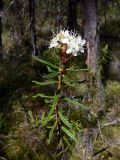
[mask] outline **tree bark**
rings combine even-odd
[[[3,51],[2,38],[2,17],[1,13],[3,8],[3,1],[1,0],[0,3],[0,61],[2,61],[3,57]]]
[[[77,7],[76,9],[77,1],[75,0],[68,0],[68,16],[67,25],[70,30],[75,30],[77,27]]]
[[[98,28],[98,24],[97,7],[97,1],[95,0],[83,0],[84,14],[85,22],[84,26],[84,30],[85,38],[87,42],[87,49],[88,55],[87,64],[91,69],[96,70],[97,68],[97,59],[98,51],[99,39]]]
[[[34,56],[38,55],[38,52],[36,42],[36,34],[35,19],[35,0],[29,0],[29,6],[30,20],[30,28],[31,40],[32,52],[32,56]]]
[[[95,80],[96,90],[97,88],[96,95],[96,100],[99,110],[102,110],[104,113],[105,111],[104,87],[102,82],[102,78],[100,74],[99,69],[100,66],[98,65],[99,53],[99,34],[98,23],[97,6],[97,0],[93,0],[89,1],[90,0],[83,0],[84,14],[85,21],[84,30],[85,38],[87,42],[87,64],[89,68],[93,70],[93,76]]]
[[[91,90],[90,88],[92,102],[93,106],[93,110],[95,107],[95,113],[97,109],[97,115],[99,112],[100,111],[105,109],[104,102],[104,88],[99,70],[98,62],[99,54],[99,36],[98,23],[97,6],[97,0],[83,0],[84,21],[84,32],[85,38],[87,42],[87,61],[86,61],[88,68],[92,71],[89,78],[89,83],[91,84],[92,88]],[[89,140],[88,144],[86,147],[86,151],[84,155],[84,160],[87,160],[88,156],[92,154],[92,150],[91,149],[92,147],[89,148],[91,141]],[[89,131],[90,128],[88,127],[87,130]],[[88,135],[90,134],[88,131]],[[89,126],[89,124],[87,125]]]
[[[23,44],[22,41],[23,43],[24,28],[25,28],[24,25],[24,19],[23,21],[24,17],[24,0],[18,1],[20,0],[14,0],[14,6],[12,12],[13,16],[15,16],[15,21],[13,25],[14,31],[16,33],[12,33],[16,36],[14,37],[17,43],[21,48]]]

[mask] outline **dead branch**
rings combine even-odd
[[[106,127],[117,125],[120,125],[120,118],[116,119],[113,121],[102,125],[101,127],[102,129]]]

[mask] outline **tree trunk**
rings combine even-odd
[[[97,0],[93,0],[89,1],[90,0],[84,0],[84,7],[86,6],[86,8],[84,8],[85,14],[85,22],[84,31],[87,42],[87,46],[88,56],[87,63],[88,67],[90,67],[93,71],[94,69],[95,77],[95,81],[97,89],[96,95],[96,99],[98,106],[98,112],[101,111],[105,114],[105,99],[104,86],[102,82],[102,77],[101,77],[99,69],[101,66],[98,65],[99,53],[99,35],[98,24],[97,7]]]
[[[31,40],[32,52],[32,56],[36,56],[38,53],[37,47],[36,44],[36,35],[35,20],[35,1],[33,0],[29,0],[29,6],[30,20],[30,26]]]
[[[24,25],[24,19],[23,21],[24,15],[24,0],[18,1],[20,0],[14,0],[14,7],[12,11],[13,15],[15,15],[15,21],[13,25],[13,26],[15,33],[12,34],[15,34],[15,37],[14,37],[17,43],[21,48],[23,44],[22,41],[23,43],[24,28],[25,28]]]
[[[87,65],[92,69],[96,71],[97,67],[97,57],[98,51],[99,39],[98,28],[98,24],[97,7],[96,0],[84,0],[83,2],[84,12],[84,16],[85,20],[84,29],[85,38],[87,42],[87,48],[88,54]]]
[[[98,23],[97,6],[97,0],[90,0],[92,1],[87,0],[83,0],[84,14],[85,21],[84,30],[85,38],[87,42],[87,64],[89,68],[93,70],[93,76],[95,80],[95,84],[97,88],[96,97],[97,104],[99,109],[103,111],[105,111],[105,107],[104,92],[104,87],[102,83],[102,78],[100,74],[99,69],[100,66],[98,65],[99,53],[99,36]]]
[[[2,39],[2,16],[1,12],[2,14],[3,5],[3,1],[1,0],[0,3],[0,62],[3,58],[3,52]]]
[[[76,9],[77,1],[75,0],[68,0],[68,16],[67,25],[70,30],[75,30],[77,27],[77,7]]]
[[[90,83],[92,87],[91,88],[93,89],[90,89],[92,102],[93,104],[93,110],[95,107],[95,113],[97,109],[97,115],[101,109],[104,110],[104,85],[103,87],[101,76],[99,72],[98,60],[99,56],[99,38],[98,23],[97,6],[97,0],[83,0],[84,22],[85,20],[84,27],[84,32],[85,38],[87,42],[87,61],[86,61],[88,68],[90,68],[92,71],[89,78],[89,83]],[[84,155],[84,160],[87,160],[88,156],[90,156],[92,152],[91,147],[89,149],[89,145],[86,146],[86,151]],[[88,143],[89,144],[91,144],[90,140]],[[89,135],[89,131],[87,134]],[[89,130],[89,128],[86,129]],[[88,125],[89,127],[89,124]]]

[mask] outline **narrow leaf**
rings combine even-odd
[[[28,111],[29,118],[32,123],[36,122],[35,121],[35,119],[33,117],[32,111]]]
[[[55,93],[54,98],[54,104],[52,105],[56,105],[59,99],[60,95],[58,94],[56,95]]]
[[[60,157],[62,155],[63,151],[60,151],[57,155],[56,153],[56,158]]]
[[[70,145],[68,138],[64,136],[63,138],[66,143],[67,143],[69,147],[71,147],[71,143]]]
[[[41,86],[47,85],[51,85],[56,83],[58,81],[52,81],[44,82],[32,81],[34,83]]]
[[[63,81],[67,86],[73,86],[75,85],[71,82],[74,82],[72,81],[66,76],[64,76]]]
[[[72,72],[75,72],[82,71],[80,72],[89,71],[89,69],[84,69],[74,68],[72,67],[65,70]]]
[[[87,109],[84,105],[75,100],[67,98],[65,98],[63,99],[67,101],[67,102],[76,106],[79,106],[85,109]]]
[[[53,96],[49,96],[42,94],[39,93],[39,94],[34,95],[33,98],[41,97],[42,98],[53,99],[55,97]]]
[[[58,72],[55,72],[51,73],[45,76],[45,78],[49,78],[47,79],[51,78],[54,78],[58,76]]]
[[[53,72],[53,73],[58,71],[52,69],[51,67],[47,66],[48,72]]]
[[[58,113],[60,118],[63,123],[71,129],[72,127],[72,126],[69,122],[67,118],[65,118],[59,111]]]
[[[76,142],[77,140],[74,133],[71,132],[63,126],[61,128],[70,138]]]
[[[48,144],[50,144],[51,141],[54,133],[54,131],[57,125],[57,122],[55,122],[50,131],[49,134]]]
[[[47,118],[46,116],[43,120],[42,118],[42,124],[43,126],[47,124],[53,117],[52,115],[54,111],[54,106],[52,106],[52,107],[48,113]]]
[[[37,58],[38,57],[34,57],[34,59],[38,61],[51,67],[55,69],[60,68],[55,65],[45,60]]]
[[[53,113],[59,98],[59,95],[54,95],[54,101],[52,106],[51,104],[51,108],[49,112],[48,111],[48,116],[43,119],[42,125],[46,125],[54,116]]]

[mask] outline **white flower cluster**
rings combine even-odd
[[[60,48],[64,45],[66,45],[66,53],[69,54],[73,54],[71,55],[76,56],[80,53],[84,53],[84,46],[86,42],[78,33],[75,33],[71,31],[65,30],[60,30],[60,32],[56,34],[53,38],[50,43],[49,48]]]

